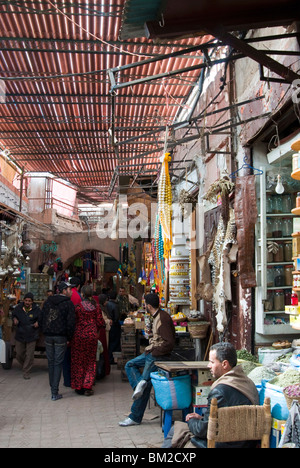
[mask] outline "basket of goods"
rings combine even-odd
[[[202,313],[196,310],[191,310],[187,316],[188,323],[189,322],[198,322],[204,320],[204,317]]]
[[[285,387],[283,390],[284,395],[287,403],[288,409],[290,409],[292,405],[292,403],[295,399],[299,404],[300,402],[300,383],[298,384],[299,383]],[[299,377],[300,379],[300,374]]]
[[[208,328],[210,324],[209,322],[202,321],[190,322],[189,320],[188,325],[188,330],[190,334],[191,338],[205,338],[207,333]]]
[[[171,317],[174,323],[175,322],[184,322],[188,319],[187,318],[185,314],[181,312],[176,313],[178,314],[171,315]]]
[[[272,346],[273,348],[278,349],[284,349],[289,348],[291,347],[291,343],[287,341],[278,340],[278,341],[273,343]]]

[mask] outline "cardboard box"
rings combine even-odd
[[[202,405],[192,405],[193,409],[193,412],[198,414],[202,416],[204,416],[204,415],[207,411],[207,404],[206,406],[204,405],[200,406]]]
[[[208,402],[207,397],[211,389],[211,385],[207,386],[204,385],[200,386],[196,386],[192,385],[192,404],[198,406],[207,406]]]
[[[295,305],[287,305],[289,306],[285,306],[285,313],[291,315],[296,316],[300,314],[300,307],[299,305],[293,306]]]
[[[283,433],[286,422],[285,420],[280,420],[273,418],[272,419],[271,433],[270,442],[270,448],[277,448],[279,444],[281,437]]]
[[[134,322],[135,326],[135,329],[144,329],[145,327],[145,321],[140,318],[135,318]]]
[[[300,330],[300,315],[290,315],[290,325],[294,328]]]
[[[192,378],[192,384],[195,386],[199,386],[205,382],[211,382],[210,386],[212,384],[213,380],[210,370],[206,368],[207,369],[196,369],[192,371],[191,380]]]

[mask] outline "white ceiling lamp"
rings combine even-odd
[[[277,186],[276,184],[275,190],[277,194],[282,194],[284,191],[284,187],[281,181],[281,176],[282,175],[278,174],[277,179]]]

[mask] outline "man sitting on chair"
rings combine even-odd
[[[207,448],[207,434],[208,422],[211,400],[216,397],[218,403],[218,407],[225,407],[245,405],[259,405],[259,399],[258,393],[254,383],[245,374],[241,366],[237,366],[237,355],[234,346],[229,343],[224,342],[213,345],[210,349],[208,366],[215,380],[208,396],[208,407],[204,417],[196,413],[191,413],[187,415],[186,420],[187,424],[175,422],[162,446],[164,448],[178,447],[193,448],[191,447]],[[218,448],[248,448],[255,447],[256,441],[238,441],[240,442],[220,443],[215,446]]]

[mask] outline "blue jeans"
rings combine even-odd
[[[129,382],[133,389],[134,389],[139,381],[143,379],[147,381],[147,386],[144,391],[141,397],[134,401],[131,408],[131,412],[129,416],[132,420],[138,423],[141,423],[149,399],[152,386],[150,375],[151,372],[155,372],[157,370],[157,366],[153,363],[159,359],[153,357],[151,353],[147,354],[144,353],[127,362],[125,366],[125,370],[128,376]],[[142,375],[139,369],[143,367]]]
[[[139,381],[143,380],[150,381],[150,373],[156,371],[157,369],[156,365],[153,363],[158,359],[153,357],[151,353],[144,353],[127,362],[125,366],[125,370],[129,380],[129,383],[134,390]],[[141,375],[140,368],[143,368],[143,371]]]
[[[62,336],[46,336],[45,341],[46,353],[48,361],[49,379],[51,390],[52,395],[57,395],[58,393],[63,364],[65,353],[67,346],[67,338]]]

